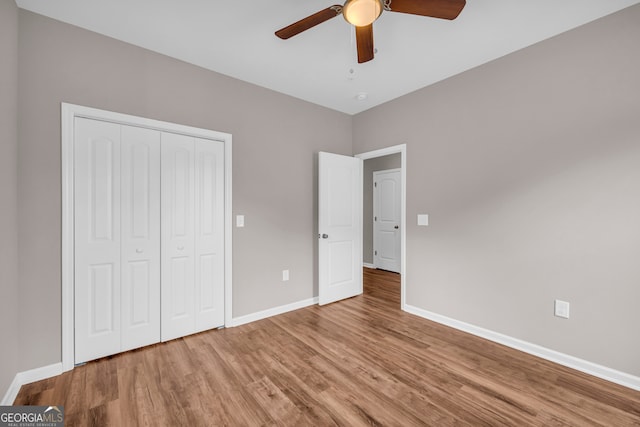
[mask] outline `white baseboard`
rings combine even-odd
[[[309,306],[314,305],[318,303],[318,297],[314,297],[309,299],[300,301],[285,305],[246,315],[238,317],[232,319],[232,327],[238,326],[281,314]]]
[[[407,312],[424,318],[527,353],[629,388],[640,391],[640,377],[629,374],[534,344],[444,316],[407,304],[403,309]],[[1,402],[0,405],[12,405],[18,394],[22,385],[49,378],[63,373],[63,367],[61,362],[43,367],[17,373],[14,379]],[[230,326],[238,326],[309,306],[318,304],[318,296],[309,299],[234,318]]]
[[[49,378],[63,373],[62,362],[39,368],[17,373],[14,379],[6,393],[0,405],[13,405],[14,402],[22,386],[23,385]],[[50,403],[54,404],[57,402],[52,402]]]
[[[550,361],[588,374],[632,389],[640,391],[640,377],[629,374],[553,350],[480,327],[450,318],[410,305],[405,305],[404,311],[468,333],[524,352]]]
[[[374,264],[366,263],[367,262],[363,263],[363,267],[368,268],[374,269],[376,268]]]
[[[12,405],[16,398],[22,385],[18,381],[18,373],[14,378],[14,379],[9,388],[5,394],[4,397],[0,403],[3,406],[7,406]]]

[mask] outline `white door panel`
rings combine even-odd
[[[152,262],[148,260],[142,260],[140,261],[130,261],[124,264],[124,273],[122,279],[123,283],[123,296],[122,313],[123,331],[127,328],[138,331],[149,326],[155,322],[155,317],[153,312],[157,311],[159,314],[159,308],[152,307],[150,294],[154,293],[154,282],[151,278],[154,273],[152,266]],[[123,348],[134,348],[145,345],[147,340],[151,343],[159,341],[159,322],[157,332],[158,335],[157,340],[145,337],[142,344],[136,345],[135,343],[125,344],[125,340],[123,335]],[[154,329],[152,337],[157,333]],[[124,285],[125,281],[128,285]]]
[[[397,168],[392,170],[374,172],[374,198],[374,266],[378,268],[400,273],[401,217],[401,205],[400,172]]]
[[[362,160],[351,157],[321,152],[319,156],[319,304],[326,304],[362,293],[362,223]]]
[[[120,315],[120,135],[119,125],[77,118],[74,125],[76,138],[74,150],[75,158],[75,237],[75,286],[74,290],[75,310],[75,361],[80,363],[120,351],[121,334]]]
[[[195,192],[196,196],[195,205],[195,300],[196,332],[214,328],[224,325],[224,146],[223,142],[195,139]]]
[[[122,304],[121,308],[122,326],[122,352],[131,349],[158,342],[160,338],[160,132],[152,130],[127,126],[121,126],[121,150],[122,168],[121,172],[122,204],[121,216],[122,236]]]
[[[170,260],[170,264],[168,268],[170,275],[170,280],[164,298],[167,302],[168,309],[166,315],[169,322],[174,322],[183,321],[188,323],[193,318],[192,307],[192,288],[193,278],[191,257],[172,256]],[[183,335],[188,333],[193,329],[189,324],[184,330]],[[170,325],[167,325],[167,329],[166,334],[170,334]],[[165,339],[171,339],[166,336]]]
[[[225,224],[224,143],[182,135],[94,120],[77,118],[75,122],[74,155],[75,337],[75,364],[224,325],[224,230]]]
[[[93,264],[89,266],[89,284],[88,289],[89,311],[89,337],[98,337],[117,333],[117,324],[116,322],[117,314],[114,309],[117,308],[117,301],[115,301],[117,293],[117,285],[118,281],[115,273],[117,270],[117,264],[111,263],[107,264]]]
[[[346,284],[348,284],[354,280],[354,274],[352,266],[352,261],[354,257],[354,246],[351,240],[337,240],[328,242],[328,253],[330,254],[329,285],[332,288]]]
[[[195,187],[194,138],[182,135],[163,133],[161,145],[162,152],[161,201],[162,205],[161,232],[162,271],[161,284],[161,340],[165,341],[192,333],[195,328],[194,272],[195,264],[194,256],[195,244]]]

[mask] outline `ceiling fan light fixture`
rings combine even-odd
[[[374,22],[379,17],[383,10],[383,5],[382,0],[347,0],[343,7],[343,15],[346,21],[357,27],[367,26]]]

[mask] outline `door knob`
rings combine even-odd
[[[393,229],[399,229],[399,226],[397,225],[393,227],[395,228]]]
[[[326,234],[322,234],[322,238],[325,239],[327,239],[329,236]]]
[[[181,251],[184,250],[184,246],[178,246],[177,249]]]
[[[143,253],[143,249],[141,248],[137,248],[136,251],[136,253],[141,254],[139,253]]]

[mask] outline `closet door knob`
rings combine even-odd
[[[139,254],[144,252],[145,251],[141,248],[137,248],[136,250],[136,254],[137,253]]]
[[[184,250],[184,246],[178,246],[177,249],[181,251]]]

